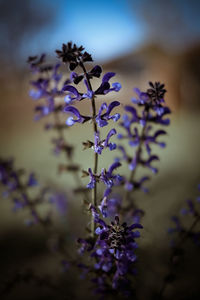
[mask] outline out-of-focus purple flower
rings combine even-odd
[[[53,112],[54,110],[54,99],[52,98],[47,98],[46,101],[46,105],[37,105],[35,108],[35,110],[36,114],[34,118],[36,122],[37,121],[41,119],[41,118],[46,116]]]
[[[119,149],[121,151],[122,155],[122,157],[118,159],[121,161],[121,160],[125,160],[125,161],[129,162],[129,158],[124,147],[121,145],[120,145],[116,148]]]
[[[14,204],[13,211],[16,212],[25,208],[29,209],[30,216],[32,217],[24,222],[28,225],[31,225],[40,223],[42,225],[46,224],[47,220],[49,223],[49,217],[41,218],[37,210],[38,205],[44,202],[47,192],[50,190],[46,188],[36,189],[37,193],[32,199],[28,193],[29,188],[38,186],[38,183],[35,177],[34,173],[32,173],[25,179],[25,169],[19,169],[19,170],[15,168],[13,160],[5,160],[0,158],[0,184],[5,188],[4,194],[12,200]]]
[[[15,196],[13,199],[14,204],[13,211],[16,212],[23,209],[24,207],[28,205],[28,203],[27,198],[25,194],[21,194],[23,195],[19,195],[21,196],[17,198]]]
[[[152,126],[148,126],[145,133],[144,141],[147,152],[150,156],[151,152],[151,148],[150,143],[155,144],[161,147],[162,148],[163,148],[167,145],[163,142],[158,142],[157,139],[160,135],[165,135],[166,133],[166,131],[162,130],[157,130],[152,137],[151,135],[150,137],[149,132],[152,128]]]
[[[186,199],[187,207],[186,209],[185,207],[180,210],[182,211],[180,211],[182,215],[186,215],[189,214],[195,216],[196,216],[197,212],[196,211],[195,206],[192,200],[190,199],[188,199],[187,201]]]
[[[64,259],[61,261],[62,270],[63,272],[67,272],[69,269],[70,265],[69,261],[68,261]]]
[[[168,229],[168,233],[180,232],[184,231],[183,227],[180,221],[179,217],[175,216],[172,216],[171,219],[174,223],[175,225],[175,227],[171,228]]]
[[[108,124],[108,120],[112,119],[112,120],[116,122],[120,118],[120,114],[117,113],[113,115],[110,115],[111,112],[114,108],[115,107],[120,105],[121,104],[117,101],[112,101],[107,107],[107,104],[105,103],[102,104],[99,110],[98,114],[96,118],[96,121],[99,127],[103,127],[107,125]],[[106,111],[104,114],[103,111],[106,110]]]
[[[130,106],[125,106],[125,111],[130,113],[132,117],[130,119],[127,115],[121,125],[126,128],[130,128],[131,124],[135,123],[139,123],[143,126],[145,126],[147,122],[151,122],[164,125],[168,125],[170,121],[168,120],[170,119],[162,119],[165,115],[170,113],[169,107],[163,106],[162,107],[162,103],[164,103],[164,95],[166,91],[164,88],[164,85],[157,82],[154,84],[150,82],[150,84],[149,82],[151,88],[146,91],[147,92],[142,92],[138,89],[134,89],[138,96],[138,99],[133,98],[132,101],[133,103],[144,107],[142,112],[140,116],[137,111],[134,107]]]
[[[197,196],[196,201],[199,202],[200,202],[200,196]],[[200,193],[200,184],[198,184],[198,190]]]
[[[98,206],[103,216],[104,217],[108,217],[115,216],[119,211],[121,207],[121,199],[118,195],[109,198],[105,197],[104,197],[99,206]]]
[[[127,105],[124,107],[125,111],[130,113],[132,117],[131,118],[126,120],[126,118],[124,124],[121,125],[125,127],[125,128],[130,127],[130,126],[132,123],[136,123],[140,121],[140,117],[138,115],[137,111],[134,107]]]
[[[37,182],[36,177],[34,173],[31,173],[29,176],[28,180],[27,185],[28,186],[32,187],[38,185],[38,180]]]
[[[66,215],[68,205],[66,195],[62,193],[54,193],[50,195],[49,200],[50,203],[54,204],[57,210],[60,215]]]
[[[125,189],[129,191],[133,190],[134,189],[140,189],[145,193],[149,192],[148,191],[148,188],[144,187],[143,184],[146,181],[150,179],[148,176],[144,176],[138,181],[135,180],[130,182],[131,181],[126,181],[125,179]]]
[[[36,56],[29,56],[27,62],[30,66],[30,67],[33,72],[33,73],[38,72],[42,71],[41,70],[40,68],[43,63],[44,63],[46,58],[46,54],[42,53],[40,57]]]
[[[142,105],[146,105],[144,104],[148,101],[149,97],[147,93],[145,92],[141,92],[140,89],[136,88],[132,89],[134,90],[138,97],[138,99],[134,98],[131,99],[131,100],[134,104],[138,104],[142,106]]]
[[[78,109],[72,106],[67,106],[64,108],[64,112],[73,114],[78,118],[76,119],[72,118],[74,117],[70,117],[66,120],[66,124],[69,126],[71,126],[75,124],[76,123],[84,123],[90,120],[92,118],[88,116],[85,116],[81,115]]]
[[[158,169],[152,166],[151,167],[151,162],[156,161],[154,160],[159,160],[159,157],[157,155],[153,155],[151,156],[146,160],[140,160],[140,163],[144,166],[149,168],[153,173],[157,173],[158,171]]]
[[[38,80],[34,81],[31,82],[31,83],[35,89],[30,90],[29,95],[29,96],[35,100],[41,99],[42,98],[45,96],[49,96],[49,94],[47,90],[47,89],[49,86],[49,79],[47,79],[39,78]]]

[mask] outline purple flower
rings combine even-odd
[[[35,108],[35,110],[36,114],[34,118],[36,122],[37,121],[41,119],[41,118],[46,116],[53,112],[55,107],[54,103],[54,99],[50,97],[46,99],[47,104],[45,105],[37,105]]]
[[[104,149],[104,146],[100,139],[99,134],[99,132],[95,132],[94,145],[93,147],[95,152],[99,154],[101,154],[103,149]]]
[[[109,168],[107,172],[104,168],[103,168],[101,172],[100,179],[108,188],[110,188],[114,185],[117,185],[121,183],[123,179],[121,175],[117,174],[118,175],[114,175],[113,172],[116,168],[120,167],[122,165],[118,162],[114,162]]]
[[[28,180],[27,185],[28,186],[32,187],[38,185],[38,180],[37,182],[36,177],[34,173],[31,173],[29,176]]]
[[[135,251],[138,246],[134,239],[140,236],[138,231],[133,231],[138,228],[140,229],[143,227],[139,224],[133,224],[128,227],[126,223],[120,224],[118,216],[115,216],[115,220],[109,225],[106,224],[99,219],[99,227],[97,227],[96,232],[98,236],[97,240],[91,255],[91,256],[96,258],[95,267],[98,270],[100,270],[106,274],[109,272],[109,278],[111,275],[112,281],[112,289],[118,289],[124,292],[123,288],[119,288],[119,282],[123,277],[125,281],[127,280],[126,276],[129,274],[133,274],[134,264],[137,258]],[[127,285],[125,289],[127,292]]]
[[[131,124],[136,122],[137,123],[140,119],[137,113],[137,111],[134,107],[130,106],[129,107],[128,105],[124,107],[125,111],[129,112],[131,114],[132,118],[131,119],[124,120],[126,121],[125,124],[122,124],[122,126],[127,127],[125,128],[130,127]],[[128,123],[127,121],[128,120]]]
[[[143,185],[144,182],[150,179],[148,176],[144,176],[138,181],[134,181],[136,180],[129,182],[131,181],[126,181],[125,179],[125,189],[129,191],[133,190],[134,189],[139,189],[139,188],[145,193],[149,192],[147,191],[149,190],[145,187]]]
[[[117,147],[115,143],[110,143],[109,141],[111,137],[117,133],[115,129],[113,129],[115,128],[111,129],[107,135],[107,136],[105,140],[104,145],[105,147],[109,147],[110,151],[114,150]]]
[[[22,198],[18,198],[14,197],[13,200],[14,204],[13,211],[16,212],[23,209],[28,203],[27,204],[27,200],[26,195],[22,194],[21,197]]]
[[[70,80],[74,82],[76,84],[78,84],[84,77],[84,75],[82,74],[79,75],[75,72],[71,72],[70,76]]]
[[[175,216],[172,216],[171,219],[174,223],[175,224],[175,228],[170,228],[168,229],[168,233],[181,232],[184,230],[180,221],[179,217]]]
[[[139,99],[133,98],[131,100],[134,104],[145,105],[147,102],[149,98],[148,94],[146,92],[142,92],[137,88],[132,89],[135,91]]]
[[[158,142],[157,139],[160,135],[165,135],[166,133],[166,131],[162,130],[158,130],[153,134],[155,135],[151,136],[148,134],[149,132],[152,128],[151,126],[148,126],[145,133],[144,140],[145,146],[148,154],[150,155],[151,153],[151,147],[150,145],[151,143],[156,144],[162,148],[163,148],[167,145],[163,142]]]
[[[111,151],[116,149],[116,144],[114,143],[109,142],[110,138],[114,135],[116,134],[116,130],[115,129],[111,129],[107,135],[106,139],[102,141],[101,141],[99,136],[99,132],[95,132],[95,135],[94,146],[92,146],[92,147],[96,153],[101,154],[103,149],[105,148],[109,148],[110,150]]]
[[[40,57],[36,56],[29,56],[27,62],[28,64],[29,62],[30,67],[33,72],[33,73],[38,72],[40,72],[40,66],[45,62],[46,54],[41,54],[41,56]]]
[[[111,72],[106,73],[103,77],[102,82],[99,88],[95,91],[95,95],[102,94],[106,94],[112,91],[114,91],[118,92],[121,88],[121,84],[117,82],[113,83],[111,88],[110,85],[109,81],[114,75],[115,77],[115,73]]]
[[[90,167],[88,170],[88,172],[90,177],[90,181],[87,185],[87,188],[92,189],[95,187],[96,182],[96,178],[91,169]]]
[[[78,118],[76,119],[75,120],[72,116],[67,119],[66,122],[67,125],[70,126],[74,125],[76,123],[84,123],[90,120],[92,118],[90,117],[81,115],[78,109],[72,106],[67,106],[64,108],[64,112],[68,113],[69,112],[73,114]]]
[[[84,80],[84,83],[87,89],[87,92],[82,95],[82,98],[87,98],[91,99],[93,97],[94,93],[90,88],[87,80]]]
[[[119,211],[121,207],[121,199],[120,197],[116,195],[117,196],[112,197],[108,199],[106,198],[108,197],[104,197],[99,206],[98,206],[103,216],[104,217],[108,217],[115,216]]]
[[[112,119],[115,123],[120,118],[120,114],[118,114],[118,113],[111,116],[110,114],[114,107],[118,106],[121,104],[117,101],[112,101],[107,107],[107,104],[105,103],[102,104],[99,110],[98,114],[96,118],[96,121],[99,127],[103,127],[107,125],[108,124],[108,120]],[[105,109],[106,111],[103,115],[102,113]]]
[[[64,101],[68,104],[69,104],[73,101],[76,100],[80,101],[82,99],[82,95],[80,94],[79,94],[78,90],[74,87],[70,85],[65,85],[62,90],[64,91],[68,91],[70,93],[66,95],[64,99]]]
[[[37,100],[43,98],[45,96],[49,95],[48,91],[47,93],[47,89],[49,86],[49,79],[47,79],[39,78],[38,80],[34,81],[31,82],[31,83],[34,87],[36,89],[30,90],[29,95],[29,96],[35,100]]]
[[[99,78],[100,77],[102,72],[102,68],[98,65],[95,66],[88,72],[89,78],[95,77]]]
[[[55,206],[57,210],[60,215],[66,215],[67,209],[67,205],[68,207],[66,196],[62,193],[52,193],[54,194],[50,195],[49,200],[50,203],[55,204]]]

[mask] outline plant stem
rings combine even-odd
[[[94,136],[96,132],[97,134],[97,130],[96,115],[96,109],[95,100],[95,96],[93,95],[91,99],[92,109],[92,116],[93,128]],[[92,191],[92,204],[96,209],[97,203],[97,185],[95,181],[94,188]],[[83,70],[84,74],[88,84],[90,90],[93,91],[89,76],[83,63],[81,62],[80,61],[80,65]],[[97,174],[98,166],[98,155],[95,151],[94,154],[94,161],[93,174]],[[91,236],[94,237],[95,228],[95,224],[94,219],[92,216],[91,223]]]

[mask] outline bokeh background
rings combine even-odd
[[[197,185],[200,181],[200,146],[199,139],[200,117],[200,13],[200,0],[172,0],[165,1],[153,0],[111,0],[107,1],[73,0],[0,0],[0,141],[0,157],[15,157],[16,165],[38,173],[41,182],[69,192],[68,187],[77,185],[70,174],[58,176],[57,165],[64,157],[55,158],[52,154],[51,135],[43,130],[43,122],[34,122],[34,104],[28,94],[31,77],[26,61],[28,56],[46,52],[51,60],[56,60],[54,51],[70,40],[85,47],[92,55],[96,63],[103,65],[104,71],[113,71],[117,73],[116,80],[122,83],[122,90],[108,99],[116,99],[127,105],[133,95],[133,88],[146,89],[148,81],[163,81],[167,89],[166,101],[173,111],[172,120],[167,139],[167,148],[161,151],[157,150],[161,160],[158,175],[152,177],[149,196],[138,195],[141,206],[148,211],[144,221],[146,226],[142,243],[156,266],[156,272],[149,282],[151,286],[160,270],[160,265],[155,263],[161,248],[166,248],[168,241],[166,229],[169,224],[169,217],[181,208],[185,198],[195,195]],[[25,228],[22,214],[13,215],[11,202],[1,198],[0,207],[0,230],[1,240],[2,276],[9,277],[16,268],[28,264],[42,264],[51,271],[57,268],[56,264],[49,268],[50,259],[46,252],[41,253],[45,235],[37,229],[29,229]],[[76,153],[75,158],[80,161],[82,168],[87,168],[91,163],[90,153],[82,151],[81,142],[93,136],[89,125],[82,128],[75,126],[68,133],[70,141],[75,144]],[[83,224],[76,215],[66,217],[73,220],[77,233]],[[68,197],[72,203],[73,211],[80,212],[80,201]],[[109,153],[101,162],[102,166],[109,162],[111,157]],[[152,272],[149,261],[146,266],[146,276]],[[83,110],[89,109],[86,103]],[[27,299],[25,294],[20,299]]]

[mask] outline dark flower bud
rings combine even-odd
[[[88,140],[86,141],[88,142],[82,142],[83,147],[84,146],[83,150],[89,149],[90,148],[94,146],[94,143]]]
[[[56,50],[56,52],[59,58],[61,58],[64,63],[69,63],[69,68],[72,72],[81,62],[85,62],[92,61],[92,58],[90,54],[86,52],[83,53],[84,48],[83,47],[83,46],[78,47],[76,44],[72,44],[72,42],[68,42],[67,44],[63,44],[62,46],[62,50]]]

